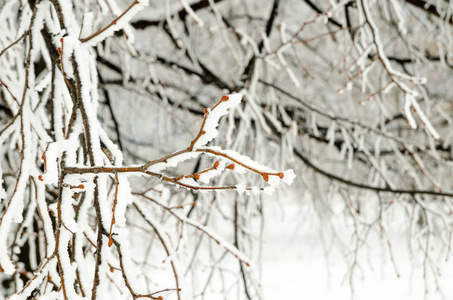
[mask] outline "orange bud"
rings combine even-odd
[[[200,135],[202,135],[206,134],[206,131],[202,131],[201,130]]]
[[[236,167],[235,166],[234,164],[229,164],[231,165],[227,166],[227,168],[232,170]]]
[[[111,265],[110,268],[110,272],[112,272],[113,274],[114,270],[112,266]]]
[[[62,42],[64,41],[62,37],[60,40],[61,43],[64,43]]]
[[[81,184],[77,186],[70,186],[71,189],[78,189],[76,188],[82,189],[85,187],[83,186],[85,185]]]
[[[42,175],[39,175],[38,178],[40,181],[43,181],[43,179]]]
[[[221,99],[221,101],[228,101],[229,99],[229,97],[225,95],[225,97],[224,95]]]
[[[61,48],[59,47],[58,46],[57,50],[60,55],[61,53]]]
[[[108,247],[111,247],[113,244],[113,240],[110,238],[112,237],[109,238]]]
[[[164,297],[160,296],[159,295],[158,300],[163,300],[163,298]]]
[[[204,110],[204,114],[208,115],[209,113],[208,109],[206,107]]]
[[[247,267],[250,267],[250,264],[246,262],[247,263],[245,263]]]
[[[117,20],[113,20],[112,24],[113,22],[113,24],[117,24]]]
[[[264,180],[267,182],[269,179],[269,175],[267,173],[263,173],[262,175]]]
[[[55,216],[55,212],[53,211],[50,212],[52,216]]]
[[[280,179],[283,179],[284,178],[284,174],[285,173],[281,172],[279,174]]]
[[[218,168],[220,163],[218,162],[220,161],[216,161],[214,165],[214,168]]]
[[[52,280],[52,278],[49,274],[48,279],[48,281],[51,282]]]
[[[194,175],[195,179],[199,180],[200,177],[199,174],[196,174]]]
[[[195,206],[197,205],[197,202],[193,202],[192,205]]]
[[[44,153],[41,157],[41,159],[45,160],[45,156]]]

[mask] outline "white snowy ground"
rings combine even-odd
[[[267,200],[264,207],[266,221],[264,239],[262,281],[265,299],[283,299],[287,300],[310,299],[339,299],[394,300],[409,299],[413,300],[424,299],[453,299],[453,258],[450,257],[449,262],[445,262],[445,255],[440,260],[438,265],[442,274],[438,281],[441,290],[436,293],[430,270],[428,276],[429,288],[426,296],[423,275],[423,266],[419,263],[417,267],[411,262],[406,237],[401,233],[395,232],[390,237],[397,267],[401,277],[398,279],[388,255],[388,248],[377,238],[370,244],[372,251],[365,251],[361,258],[361,269],[357,270],[353,297],[348,278],[344,280],[348,267],[345,259],[338,251],[332,250],[327,263],[323,246],[319,234],[315,227],[319,225],[308,219],[315,218],[311,202],[304,205],[298,204],[293,200],[283,200],[282,206],[275,201]],[[347,241],[345,230],[339,232]]]

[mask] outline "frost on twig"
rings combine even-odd
[[[133,0],[129,7],[109,24],[103,28],[101,28],[97,31],[86,37],[81,39],[81,42],[89,46],[93,46],[102,41],[106,38],[110,36],[115,32],[120,30],[129,23],[128,22],[133,18],[132,17],[149,4],[149,0]],[[83,33],[85,36],[88,29],[84,29]]]
[[[295,175],[292,169],[281,172],[276,171],[232,150],[224,150],[219,147],[212,147],[205,146],[218,136],[218,126],[220,118],[228,113],[228,110],[240,105],[242,94],[230,94],[222,97],[220,101],[211,108],[205,109],[203,121],[198,134],[187,149],[178,151],[164,158],[149,162],[143,166],[144,170],[167,181],[186,188],[204,191],[211,190],[235,189],[241,193],[246,192],[248,195],[251,192],[255,194],[261,191],[272,194],[273,190],[283,182],[289,185],[293,182]],[[198,182],[208,183],[210,179],[225,172],[223,171],[233,172],[241,174],[247,172],[254,173],[262,177],[263,181],[267,183],[268,187],[256,188],[246,187],[241,183],[235,186],[203,186],[198,184]],[[188,159],[197,157],[201,154],[206,154],[217,159],[219,159],[209,168],[193,174],[170,178],[161,173],[166,167],[176,167],[179,163]]]

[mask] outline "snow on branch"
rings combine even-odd
[[[81,42],[86,44],[88,46],[93,46],[102,41],[106,38],[113,35],[113,33],[120,30],[125,26],[126,26],[131,19],[135,15],[145,7],[148,6],[149,2],[148,0],[134,0],[126,10],[117,17],[110,23],[108,25],[87,37],[81,39]]]
[[[295,177],[295,172],[291,169],[281,172],[274,170],[232,150],[225,150],[219,147],[206,146],[206,144],[214,139],[218,134],[217,126],[220,118],[228,113],[228,110],[240,104],[241,98],[241,94],[230,94],[222,97],[220,101],[211,108],[205,109],[205,115],[198,134],[192,141],[187,149],[180,150],[171,154],[149,162],[141,166],[121,167],[105,167],[101,166],[89,167],[68,166],[63,169],[64,174],[109,173],[113,174],[120,173],[140,173],[156,177],[165,182],[190,189],[200,191],[233,189],[241,193],[243,192],[256,194],[261,191],[270,194],[283,182],[288,185],[292,184]],[[241,174],[247,171],[259,175],[267,183],[267,187],[245,187],[243,183],[231,186],[202,186],[198,182],[207,183],[211,179],[225,172],[231,172],[229,171]],[[181,162],[198,157],[202,154],[205,154],[218,159],[210,168],[192,174],[173,177],[167,176],[163,171],[170,167],[177,167]],[[56,159],[52,159],[52,164],[55,160]],[[51,169],[55,170],[55,166]]]
[[[238,106],[241,101],[242,95],[240,94],[230,94],[232,95],[223,96],[219,102],[210,109],[205,109],[205,115],[201,127],[197,136],[191,143],[189,149],[193,150],[198,148],[204,146],[218,136],[218,132],[217,128],[220,118],[228,113],[228,110],[234,107]]]
[[[217,128],[221,117],[227,114],[229,110],[239,105],[241,101],[242,94],[230,94],[222,97],[220,101],[211,108],[206,108],[204,117],[199,132],[188,148],[174,153],[166,157],[146,163],[142,168],[150,175],[158,176],[162,180],[176,184],[190,189],[199,190],[210,190],[235,189],[241,193],[245,191],[249,193],[251,192],[255,194],[259,191],[263,191],[269,194],[282,182],[290,185],[293,181],[295,177],[295,172],[291,169],[281,172],[276,171],[232,150],[224,150],[219,147],[207,147],[206,145],[219,135]],[[246,187],[241,183],[236,186],[225,186],[221,187],[207,186],[202,186],[197,182],[207,183],[214,177],[223,173],[225,171],[230,171],[238,173],[243,173],[247,171],[260,175],[268,185],[268,188]],[[160,173],[167,167],[175,167],[181,162],[199,156],[200,152],[219,159],[209,168],[196,173],[172,178]]]
[[[403,113],[406,118],[409,125],[413,129],[417,127],[416,122],[409,109],[412,108],[422,123],[428,133],[435,139],[439,139],[439,134],[421,109],[416,99],[419,95],[419,93],[416,89],[409,87],[405,81],[418,85],[426,84],[427,80],[425,77],[420,77],[404,74],[394,69],[388,57],[385,52],[383,43],[378,26],[372,16],[368,1],[362,0],[358,2],[363,12],[363,15],[370,29],[369,34],[374,45],[374,49],[378,58],[391,81],[380,91],[388,90],[386,88],[395,86],[398,87],[405,97],[404,104]],[[374,96],[378,92],[374,92],[371,96]],[[400,22],[399,24],[400,28],[402,26]]]

